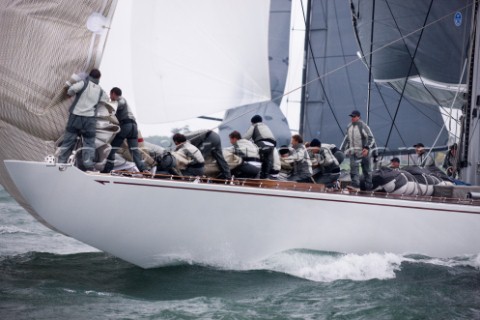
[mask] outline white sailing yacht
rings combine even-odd
[[[384,252],[422,254],[434,257],[448,257],[480,254],[480,201],[475,199],[475,187],[465,189],[462,197],[428,197],[325,190],[321,185],[285,183],[274,181],[215,180],[195,177],[191,179],[155,179],[147,175],[131,176],[83,172],[73,165],[57,164],[52,155],[65,126],[69,101],[65,95],[64,83],[73,71],[87,70],[98,65],[116,3],[112,0],[94,2],[62,2],[46,7],[42,4],[10,6],[0,5],[1,37],[6,49],[2,49],[2,82],[0,87],[1,182],[20,204],[46,226],[139,266],[147,268],[183,262],[240,264],[260,260],[282,251],[299,248],[347,253]],[[212,1],[166,1],[142,1],[133,11],[137,28],[143,32],[142,37],[136,38],[134,60],[147,59],[152,62],[148,71],[138,64],[134,71],[146,82],[138,85],[140,99],[156,93],[156,104],[136,99],[147,110],[138,112],[140,117],[178,119],[187,116],[186,106],[194,106],[196,116],[215,112],[222,109],[270,100],[267,37],[271,2],[266,0]],[[313,1],[312,5],[334,4],[339,1]],[[180,25],[189,24],[189,33],[180,32]],[[179,37],[190,44],[175,47]],[[156,28],[144,25],[153,20]],[[477,11],[476,1],[470,1],[472,7]],[[207,48],[214,52],[199,54]],[[39,55],[45,60],[38,64]],[[19,28],[5,28],[15,24]]]

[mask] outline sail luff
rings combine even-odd
[[[65,83],[72,73],[86,72],[91,68],[99,66],[103,47],[112,15],[116,4],[116,0],[93,1],[65,1],[46,2],[42,1],[30,2],[15,0],[0,2],[0,40],[2,44],[0,51],[0,143],[2,147],[0,151],[0,182],[17,201],[28,209],[28,205],[21,198],[5,170],[3,160],[10,159],[35,160],[43,160],[46,155],[54,153],[55,143],[64,132],[71,100],[66,94]]]

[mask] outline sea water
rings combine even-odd
[[[0,319],[250,319],[480,319],[480,255],[444,259],[422,256],[406,256],[387,253],[374,253],[360,255],[302,250],[293,250],[277,254],[263,261],[234,269],[230,266],[207,266],[194,263],[144,270],[44,227],[15,202],[4,190],[0,187]]]

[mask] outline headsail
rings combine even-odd
[[[15,0],[0,2],[0,40],[2,44],[0,50],[0,140],[0,182],[23,206],[28,207],[21,199],[11,183],[5,170],[3,160],[8,159],[35,160],[43,160],[47,154],[53,154],[55,142],[60,138],[64,131],[68,114],[68,107],[72,100],[66,95],[65,82],[72,73],[84,72],[99,65],[109,26],[117,0],[91,1],[64,1],[46,2],[42,1],[30,2]]]
[[[132,35],[132,63],[134,90],[138,120],[144,123],[160,123],[193,118],[199,116],[212,114],[232,107],[270,99],[270,86],[268,78],[268,25],[270,1],[266,0],[214,0],[196,1],[146,0],[133,2]]]

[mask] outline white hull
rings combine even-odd
[[[476,206],[370,197],[331,193],[306,192],[142,178],[114,176],[82,172],[72,166],[61,172],[58,166],[49,166],[45,163],[7,160],[5,164],[14,183],[34,211],[52,227],[78,240],[137,265],[146,268],[186,261],[211,264],[222,263],[238,264],[258,261],[281,251],[299,248],[360,254],[372,252],[417,253],[435,257],[447,257],[480,253],[480,207]]]

